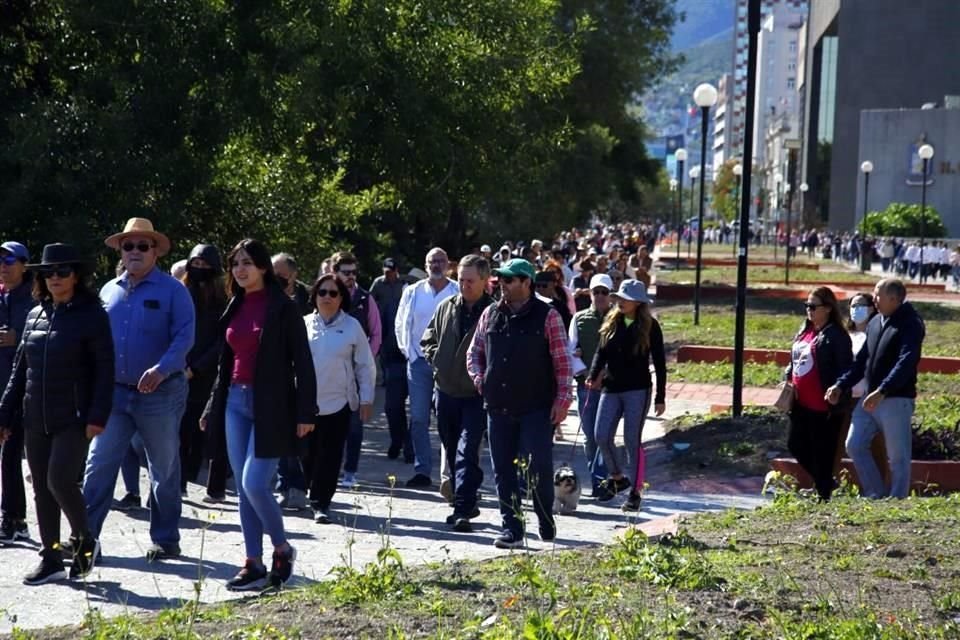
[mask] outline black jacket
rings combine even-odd
[[[33,282],[31,273],[27,272],[22,283],[8,293],[6,303],[0,296],[0,327],[6,327],[14,330],[16,334],[16,344],[8,347],[0,347],[0,388],[5,388],[13,369],[14,358],[23,334],[24,326],[27,315],[34,305],[31,292]]]
[[[254,402],[254,428],[255,456],[259,458],[275,458],[293,455],[297,448],[296,426],[300,423],[313,423],[316,415],[316,379],[303,317],[296,302],[288,297],[279,286],[270,286],[266,315],[257,356],[253,388]],[[218,367],[218,376],[204,414],[207,419],[207,428],[215,440],[224,437],[226,405],[234,363],[234,352],[224,340]],[[228,325],[244,300],[242,294],[231,299],[219,324],[219,334],[224,338]]]
[[[105,427],[112,407],[114,379],[114,346],[108,316],[97,297],[83,296],[61,306],[46,302],[33,308],[28,315],[23,339],[17,355],[14,370],[0,404],[0,425],[10,427],[12,418],[21,405],[23,409],[23,423],[26,429],[37,429],[49,434],[69,428],[84,428],[87,423]]]
[[[816,351],[815,362],[820,382],[824,392],[835,384],[840,376],[849,369],[853,361],[852,342],[848,332],[841,326],[832,323],[823,327],[814,340],[814,346]],[[794,342],[814,325],[809,321],[805,321],[795,338]],[[785,379],[790,381],[792,374],[792,358],[785,371]]]
[[[634,354],[634,346],[639,341],[640,321],[635,321],[628,328],[621,317],[618,321],[614,333],[605,344],[601,343],[595,354],[589,374],[589,380],[596,380],[602,370],[607,371],[601,385],[604,390],[613,393],[649,389],[653,386],[649,368],[651,357],[653,361],[657,382],[654,404],[663,404],[665,400],[666,378],[665,351],[662,329],[656,319],[652,319],[649,341],[649,350],[639,350]]]
[[[921,356],[921,348],[925,333],[924,322],[911,304],[905,302],[883,322],[883,317],[877,313],[870,321],[866,330],[866,341],[853,363],[852,367],[836,381],[842,389],[849,389],[865,376],[869,393],[879,389],[885,397],[916,398],[917,369]]]
[[[186,358],[186,362],[194,377],[190,381],[190,402],[198,400],[204,403],[208,400],[210,388],[216,377],[219,358],[223,342],[223,336],[219,329],[220,319],[224,312],[226,304],[221,299],[213,298],[204,302],[201,295],[196,295],[191,291],[196,312],[195,333],[194,344]],[[202,398],[193,398],[195,389],[204,389]],[[222,286],[222,280],[218,279],[210,283],[211,286]]]

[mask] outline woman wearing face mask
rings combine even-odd
[[[853,355],[850,337],[844,325],[836,296],[829,287],[819,287],[810,292],[805,303],[806,318],[793,343],[790,363],[785,372],[785,378],[793,383],[795,390],[795,397],[790,416],[788,447],[798,462],[812,477],[821,501],[828,501],[834,488],[833,468],[840,430],[849,411],[827,403],[824,397],[826,390],[835,384],[837,377],[851,366]]]
[[[188,398],[180,429],[181,491],[186,492],[187,482],[196,482],[203,459],[205,434],[199,429],[199,420],[210,394],[217,372],[217,362],[222,344],[222,337],[218,329],[218,322],[226,306],[226,298],[220,254],[214,245],[198,244],[193,248],[188,259],[185,273],[181,281],[190,293],[195,307],[196,316],[194,345],[187,356],[186,376],[189,382]],[[225,451],[213,451],[212,441],[210,454],[211,461],[206,494],[204,502],[219,502],[224,500],[227,463]]]
[[[846,326],[851,338],[853,358],[855,358],[866,341],[866,328],[870,320],[878,313],[871,293],[858,293],[850,299],[849,319]],[[835,456],[834,470],[838,469],[840,460],[845,449],[845,440],[849,429],[853,406],[866,392],[867,388],[866,379],[861,379],[851,390],[851,404],[847,407],[843,425],[839,434],[837,452]],[[880,455],[880,459],[885,460],[886,456]],[[876,441],[882,443],[882,437]]]

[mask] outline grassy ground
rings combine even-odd
[[[863,283],[865,290],[871,289],[874,284],[881,279],[879,276],[846,271],[822,271],[791,267],[790,275],[791,282],[808,281],[828,284],[833,282],[852,283]],[[701,271],[701,282],[715,284],[734,284],[737,280],[737,269],[732,267],[704,267]],[[783,283],[785,275],[784,267],[754,267],[748,268],[748,283]],[[695,283],[695,271],[692,267],[678,271],[660,269],[657,273],[657,283],[669,284]]]
[[[668,301],[657,304],[656,311],[670,349],[686,344],[733,346],[735,312],[732,304],[701,304],[700,326],[693,325],[693,309],[691,304],[673,304]],[[801,301],[748,297],[747,303],[745,339],[747,348],[788,349],[805,316]],[[923,346],[923,354],[930,355],[960,357],[960,343],[957,339],[957,324],[960,319],[960,308],[925,302],[915,302],[915,306],[925,322],[927,331]]]
[[[409,568],[385,546],[381,560],[361,571],[341,570],[338,580],[274,596],[194,610],[190,605],[149,618],[126,617],[105,621],[92,616],[84,627],[17,635],[21,638],[328,638],[531,639],[700,638],[712,640],[756,638],[877,640],[955,638],[960,634],[960,496],[874,502],[842,496],[825,505],[785,492],[756,512],[731,511],[699,515],[682,522],[680,532],[654,543],[632,527],[612,546],[535,554],[521,552],[487,562],[448,562],[424,568]]]

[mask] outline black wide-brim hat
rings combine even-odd
[[[53,243],[44,246],[40,263],[29,264],[25,265],[28,269],[41,270],[45,268],[68,264],[85,266],[88,262],[81,255],[78,249],[73,245],[62,243]]]

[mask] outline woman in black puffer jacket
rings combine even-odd
[[[85,462],[88,440],[102,432],[111,410],[114,380],[114,351],[109,319],[98,298],[85,284],[86,269],[76,249],[70,245],[54,244],[44,247],[42,263],[28,266],[38,272],[34,287],[34,297],[39,304],[30,311],[9,383],[0,403],[0,437],[6,437],[16,408],[22,405],[27,457],[32,476],[42,548],[40,565],[23,579],[25,584],[36,585],[67,577],[59,544],[61,510],[65,513],[72,529],[70,545],[74,555],[70,577],[83,576],[91,571],[100,546],[90,533],[85,503],[77,481]]]

